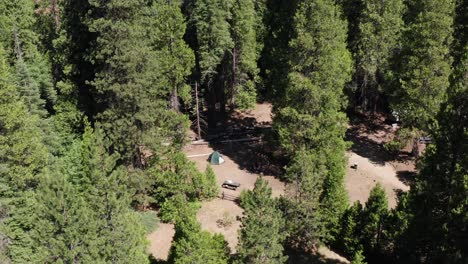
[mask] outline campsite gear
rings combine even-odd
[[[227,180],[223,182],[222,187],[225,188],[233,190],[236,190],[240,185],[241,184],[230,180]]]
[[[216,151],[214,151],[210,156],[210,163],[214,165],[219,165],[225,162],[220,153]]]

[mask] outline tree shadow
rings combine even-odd
[[[169,262],[164,260],[156,259],[153,255],[149,255],[148,259],[150,264],[168,264]]]
[[[380,165],[384,165],[386,161],[387,162],[393,159],[392,155],[389,154],[384,148],[383,144],[376,143],[376,142],[364,136],[360,136],[356,134],[355,128],[350,128],[346,133],[346,140],[352,142],[351,150],[360,156],[367,158],[372,162]]]
[[[403,171],[397,171],[397,175],[398,179],[406,185],[410,186],[414,181],[417,174],[415,171],[412,171],[407,170]]]
[[[393,155],[386,150],[383,142],[379,142],[370,138],[369,135],[374,134],[380,134],[384,136],[393,133],[390,125],[386,123],[387,121],[381,116],[368,116],[364,114],[352,113],[350,115],[350,127],[346,132],[345,140],[352,142],[351,150],[355,153],[363,157],[367,158],[372,162],[380,165],[384,165],[387,162],[395,159],[398,155]]]
[[[290,249],[285,251],[285,252],[288,257],[288,259],[286,263],[291,264],[342,264],[347,263],[336,259],[331,259],[327,258],[323,255],[317,252],[315,253],[310,253],[300,252],[293,250]]]
[[[269,139],[273,133],[270,122],[259,122],[253,117],[243,116],[237,112],[231,112],[229,116],[212,128],[210,128],[209,133],[203,138],[209,142],[210,147],[233,160],[238,165],[240,169],[245,170],[251,173],[270,175],[277,177],[283,174],[283,166],[286,164],[284,158],[280,154],[276,144],[271,144]]]

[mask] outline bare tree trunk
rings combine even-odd
[[[195,93],[196,105],[196,109],[197,127],[197,131],[198,139],[201,139],[201,134],[200,119],[200,115],[199,110],[200,112],[199,105],[198,88],[198,82],[195,82]]]
[[[56,29],[56,33],[57,32],[60,26],[59,9],[58,0],[53,0],[52,6],[54,19]]]
[[[236,48],[233,48],[232,57],[232,82],[231,86],[230,99],[229,103],[231,110],[233,110],[235,106],[236,80],[236,75],[237,57],[237,52]]]
[[[180,113],[180,105],[178,97],[178,93],[176,88],[174,88],[171,94],[171,108],[178,113]]]

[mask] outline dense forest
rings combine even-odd
[[[319,245],[325,245],[355,263],[468,263],[468,0],[32,0],[0,0],[0,263],[160,263],[148,255],[143,212],[149,209],[156,210],[161,221],[175,224],[175,235],[167,263],[293,263],[293,254],[312,254]],[[263,101],[272,102],[274,118],[269,143],[280,151],[286,164],[281,178],[292,188],[288,195],[274,198],[266,181],[258,179],[253,190],[242,191],[239,204],[245,210],[236,254],[231,254],[224,237],[202,229],[196,217],[201,202],[215,198],[220,191],[212,168],[200,172],[181,150],[189,141],[187,134],[190,129],[198,131],[197,139],[203,138],[233,111],[248,109]],[[390,151],[399,151],[410,138],[431,137],[432,142],[417,162],[417,173],[409,191],[399,194],[397,206],[391,210],[387,203],[387,193],[377,184],[366,203],[350,203],[344,183],[347,162],[345,152],[351,145],[345,139],[349,116],[356,112],[392,116],[400,126],[394,141],[384,147]]]

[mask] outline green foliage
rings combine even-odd
[[[362,231],[361,229],[362,242],[364,249],[367,255],[379,253],[383,249],[385,237],[385,223],[388,217],[389,212],[388,209],[388,198],[382,186],[378,183],[371,191],[362,213]]]
[[[0,43],[5,49],[10,62],[15,68],[13,77],[22,98],[28,108],[28,112],[41,115],[46,115],[45,107],[46,101],[49,106],[54,105],[56,98],[56,93],[52,85],[52,81],[50,71],[50,64],[46,55],[42,53],[38,48],[40,44],[38,35],[34,30],[36,18],[34,12],[34,3],[26,0],[18,1],[0,1],[0,14],[2,18],[2,23],[0,27]]]
[[[396,51],[400,49],[399,41],[401,33],[403,29],[403,12],[405,8],[402,0],[381,1],[375,0],[369,1],[362,1],[362,6],[358,16],[356,16],[358,32],[355,40],[353,44],[353,52],[355,56],[356,70],[354,80],[355,84],[358,88],[356,92],[358,103],[365,110],[375,110],[384,108],[382,97],[386,83],[389,82],[392,75],[390,71],[390,60]]]
[[[286,220],[286,225],[289,236],[287,237],[291,244],[296,244],[303,248],[310,248],[317,244],[324,235],[324,220],[320,212],[320,196],[322,195],[323,171],[325,168],[324,160],[318,157],[315,152],[308,152],[303,150],[298,152],[294,158],[292,163],[287,169],[286,173],[288,177],[292,181],[291,188],[291,196],[288,201],[285,201],[283,208]]]
[[[140,212],[139,215],[141,219],[142,224],[144,227],[147,234],[151,233],[152,232],[157,229],[159,221],[159,219],[156,212],[149,210],[148,211]]]
[[[184,153],[178,152],[168,155],[169,158],[155,162],[155,165],[148,169],[148,173],[154,177],[152,184],[153,187],[152,194],[156,202],[161,203],[171,196],[179,194],[183,194],[191,201],[195,201],[201,199],[209,199],[217,196],[219,190],[217,185],[216,178],[210,167],[204,174],[199,172],[193,162],[188,160]]]
[[[216,0],[196,0],[192,18],[196,28],[196,33],[198,45],[197,56],[198,54],[198,62],[200,70],[202,83],[207,84],[209,87],[213,81],[213,77],[216,75],[218,66],[221,62],[228,51],[231,50],[234,44],[229,31],[230,27],[228,21],[232,18],[231,11],[232,1]]]
[[[200,225],[196,219],[196,213],[197,209],[193,210],[194,208],[184,200],[183,196],[178,196],[180,197],[177,210],[177,215],[175,219],[176,228],[176,232],[169,257],[169,263],[176,263],[186,264],[197,263],[204,263],[217,264],[228,263],[229,257],[229,249],[226,242],[221,234],[212,235],[206,231],[202,231]]]
[[[338,237],[336,244],[336,246],[348,256],[353,256],[356,252],[360,251],[362,247],[361,242],[361,234],[362,228],[361,223],[362,211],[363,211],[361,203],[357,200],[351,207],[346,210],[341,219],[340,224],[340,232],[337,237]]]
[[[438,124],[433,131],[433,144],[428,148],[420,165],[420,172],[409,194],[407,216],[408,229],[402,236],[401,242],[409,248],[405,249],[401,247],[398,255],[403,259],[407,258],[414,259],[425,258],[428,262],[463,263],[468,257],[465,250],[466,238],[458,235],[465,232],[468,215],[466,194],[468,189],[468,162],[466,153],[468,149],[468,122],[467,118],[468,108],[466,99],[468,95],[467,82],[468,57],[466,53],[454,72],[448,95],[448,101],[444,104],[437,118]]]
[[[397,131],[394,138],[389,142],[384,145],[385,149],[392,154],[397,155],[400,151],[411,143],[413,143],[413,141],[416,137],[420,135],[420,133],[417,129],[405,127],[403,127]]]
[[[284,221],[282,214],[277,205],[277,201],[271,198],[271,189],[268,185],[267,181],[259,177],[255,183],[253,191],[246,191],[242,192],[240,202],[247,215],[242,221],[243,228],[239,231],[238,257],[234,263],[284,263],[287,258],[283,254],[283,243],[285,238],[284,227]]]
[[[217,196],[219,192],[219,187],[217,183],[217,179],[215,174],[213,170],[210,165],[207,165],[206,169],[204,174],[200,175],[202,180],[198,188],[201,189],[201,194],[200,192],[199,197],[205,199],[209,199],[213,198]]]
[[[192,69],[194,66],[194,53],[183,40],[186,29],[184,18],[182,15],[178,1],[154,0],[149,11],[150,23],[147,35],[152,46],[155,51],[155,56],[159,59],[155,74],[158,79],[155,84],[157,85],[157,90],[169,92],[171,95],[171,106],[175,111],[180,111],[179,96],[185,104],[191,102],[191,88],[186,82],[186,77],[191,74]]]
[[[452,62],[449,50],[452,40],[454,4],[453,0],[431,0],[427,1],[413,0],[408,2],[409,6],[407,15],[407,29],[403,35],[403,49],[398,66],[398,74],[399,83],[392,94],[392,108],[397,111],[405,125],[427,130],[438,112],[441,103],[445,101],[445,94],[449,84],[450,67]]]
[[[4,59],[4,53],[0,47],[0,135],[0,157],[1,163],[0,171],[2,184],[8,185],[8,190],[14,192],[20,192],[33,187],[37,184],[37,174],[45,167],[50,164],[52,158],[45,143],[45,138],[41,129],[41,121],[38,115],[28,114],[28,109],[24,102],[20,98],[15,85],[12,85],[11,73]]]
[[[141,0],[128,2],[119,0],[112,1],[91,1],[92,9],[89,14],[88,27],[98,37],[90,55],[90,60],[94,66],[96,74],[91,83],[102,110],[97,116],[112,143],[115,150],[121,154],[123,158],[128,164],[139,157],[139,146],[144,146],[154,152],[162,151],[165,145],[172,147],[180,147],[185,138],[185,131],[188,126],[187,118],[168,109],[169,104],[166,99],[176,89],[183,88],[181,83],[188,71],[185,67],[177,70],[176,78],[171,78],[173,82],[171,86],[167,85],[168,76],[163,74],[173,69],[175,58],[168,58],[169,54],[164,49],[169,49],[167,39],[171,27],[161,34],[161,27],[154,27],[155,16],[166,11],[155,8],[165,9],[165,6],[154,5],[152,9],[146,6],[146,1]],[[191,54],[179,54],[190,69]],[[179,41],[177,45],[185,52],[185,46]],[[157,30],[159,38],[155,38],[155,32],[149,30]],[[181,28],[175,35],[181,37]],[[173,13],[168,17],[178,17]]]
[[[232,80],[231,87],[229,92],[230,96],[230,103],[231,107],[237,106],[242,109],[253,107],[256,101],[256,82],[258,82],[258,76],[259,71],[257,67],[257,60],[259,56],[257,46],[257,39],[255,26],[256,22],[255,1],[251,0],[234,0],[232,6],[231,35],[234,43],[232,53]]]
[[[287,107],[280,109],[274,123],[281,145],[292,159],[292,164],[287,172],[288,178],[293,181],[293,185],[297,185],[293,201],[296,212],[287,214],[288,221],[294,230],[292,238],[306,250],[319,242],[332,239],[337,231],[339,218],[347,206],[347,195],[344,188],[345,158],[344,153],[346,145],[343,139],[346,128],[346,116],[339,111],[345,106],[343,91],[345,83],[349,81],[351,73],[351,57],[346,48],[346,27],[340,16],[340,10],[334,3],[319,0],[301,2],[295,16],[295,29],[296,37],[291,40],[290,70],[286,92]],[[295,219],[295,213],[302,216]]]
[[[362,250],[357,251],[354,255],[353,260],[352,259],[351,264],[366,264],[365,259],[363,255]]]

